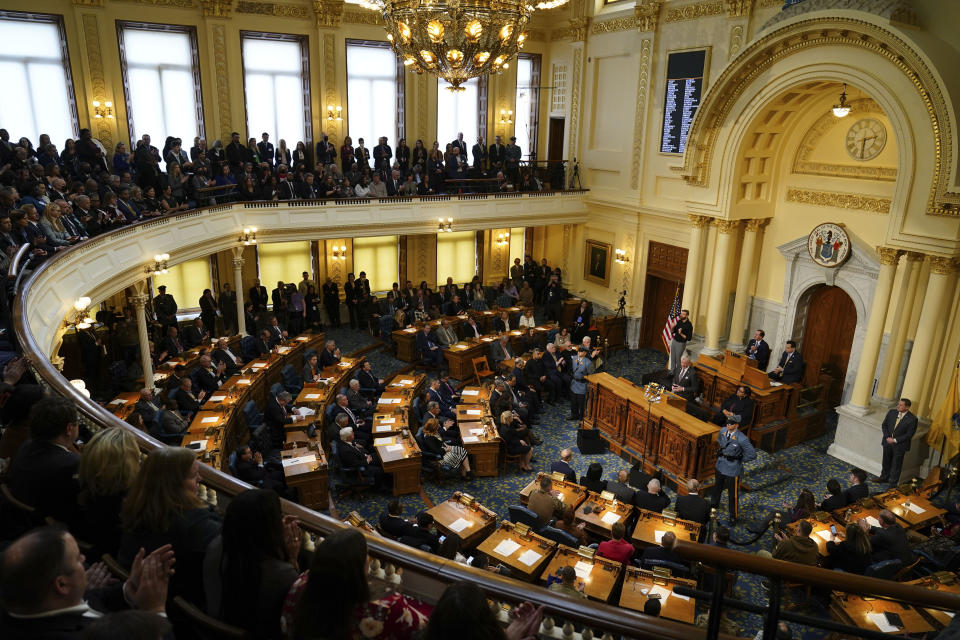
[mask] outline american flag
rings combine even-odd
[[[664,329],[662,333],[662,337],[665,347],[669,352],[670,344],[672,340],[672,330],[677,323],[681,308],[681,302],[679,294],[679,283],[676,289],[674,300],[671,306]]]

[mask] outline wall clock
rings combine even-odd
[[[860,161],[868,161],[878,156],[883,149],[887,139],[887,133],[885,125],[877,119],[871,118],[863,118],[854,123],[847,132],[845,140],[846,149],[851,158]]]

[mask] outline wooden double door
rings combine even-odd
[[[853,302],[848,294],[839,287],[824,285],[812,290],[807,298],[806,320],[802,341],[802,355],[806,364],[804,381],[806,385],[816,384],[821,370],[830,375],[833,381],[827,397],[832,407],[840,404],[857,321],[857,313]]]

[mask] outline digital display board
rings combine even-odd
[[[691,124],[700,102],[703,85],[703,79],[707,50],[699,50],[672,53],[668,55],[661,143],[661,153],[683,153]]]

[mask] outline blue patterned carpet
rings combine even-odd
[[[828,419],[826,434],[822,437],[771,455],[758,449],[758,460],[747,464],[743,480],[753,491],[741,495],[739,524],[732,530],[733,541],[749,540],[754,537],[744,526],[745,522],[763,519],[772,509],[793,504],[802,489],[810,489],[820,499],[824,496],[826,480],[837,477],[845,487],[849,465],[825,453],[836,428],[836,417],[834,413]],[[546,470],[562,449],[570,447],[575,452],[572,464],[578,475],[585,473],[590,463],[598,462],[604,467],[604,478],[615,478],[618,469],[629,469],[630,464],[611,453],[586,456],[580,455],[576,445],[577,424],[566,420],[570,407],[564,405],[545,405],[536,430],[545,442],[535,450],[534,470]],[[479,478],[467,483],[447,478],[442,487],[430,482],[424,484],[424,492],[433,503],[443,501],[461,488],[498,514],[505,517],[508,505],[519,504],[519,492],[536,475],[519,473],[511,468],[504,476],[497,478]],[[640,383],[642,374],[665,368],[666,354],[651,349],[631,352],[619,351],[608,359],[608,372]],[[354,510],[375,524],[391,496],[374,492],[361,501],[336,498],[335,503],[340,518]],[[765,604],[767,599],[756,576],[741,575],[735,587],[735,596],[757,604]],[[346,353],[375,342],[368,334],[341,329],[328,332]],[[378,375],[384,378],[406,364],[380,351],[366,353]],[[753,637],[762,623],[758,615],[732,614],[730,618],[740,636]],[[429,507],[419,495],[403,496],[404,515],[409,517]],[[744,551],[773,550],[772,534],[768,531],[756,543],[732,547]],[[815,597],[805,606],[804,613],[829,618],[826,607]],[[826,637],[824,632],[795,626],[793,636],[808,639]],[[720,510],[721,521],[727,523],[726,495]],[[668,489],[672,499],[676,495]]]

